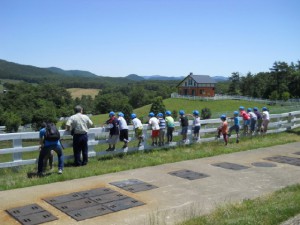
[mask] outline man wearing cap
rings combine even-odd
[[[89,128],[93,126],[93,122],[90,120],[88,116],[84,115],[83,114],[83,108],[79,105],[78,105],[74,108],[75,114],[71,116],[68,120],[66,124],[66,130],[69,131],[71,130],[71,134],[73,135],[73,143],[74,165],[76,166],[83,166],[87,164],[88,160],[88,137],[87,133]],[[82,155],[82,161],[81,158],[81,153]]]

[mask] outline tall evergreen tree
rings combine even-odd
[[[162,97],[156,97],[153,102],[151,106],[150,112],[153,112],[156,116],[159,113],[164,113],[166,110],[165,105],[164,105]]]

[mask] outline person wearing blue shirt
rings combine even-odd
[[[234,111],[234,116],[235,117],[229,118],[234,120],[234,122],[233,127],[232,125],[229,129],[229,132],[228,137],[232,136],[231,135],[231,133],[234,129],[236,133],[236,143],[239,143],[239,134],[240,126],[239,117],[239,113],[238,111]]]
[[[46,128],[42,128],[39,133],[40,143],[40,152],[38,160],[38,174],[41,175],[42,175],[43,171],[44,160],[45,156],[47,156],[51,150],[53,150],[57,153],[58,159],[58,174],[62,174],[64,165],[64,156],[62,147],[60,143],[60,140],[54,141],[45,140]]]

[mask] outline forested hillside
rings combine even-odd
[[[1,82],[6,92],[0,94],[0,125],[5,125],[8,131],[16,131],[19,125],[32,124],[34,128],[38,129],[42,121],[57,121],[59,117],[63,117],[72,115],[74,105],[79,104],[83,106],[86,113],[98,114],[112,111],[124,111],[130,114],[134,108],[140,107],[152,103],[157,96],[164,98],[168,98],[172,92],[176,91],[175,87],[178,81],[135,81],[123,78],[100,77],[86,71],[81,71],[75,70],[67,71],[57,68],[51,68],[45,69],[32,66],[21,65],[0,60],[0,79],[10,79],[10,83],[5,80]],[[72,99],[69,92],[67,92],[66,88],[96,88],[100,90],[98,94],[94,97],[84,95],[80,98]],[[24,81],[22,82],[11,82],[11,80]]]
[[[8,131],[16,131],[19,125],[32,124],[34,128],[38,129],[42,121],[50,120],[56,122],[59,117],[72,115],[74,105],[79,104],[84,107],[85,113],[100,114],[107,113],[110,111],[122,111],[129,115],[136,108],[153,103],[158,97],[164,99],[169,98],[171,93],[176,91],[177,80],[132,80],[125,78],[100,77],[86,71],[80,71],[76,70],[66,71],[56,68],[45,69],[32,66],[27,66],[0,60],[0,79],[6,79],[22,81],[13,83],[4,81],[0,84],[5,88],[6,92],[0,94],[0,125],[5,125]],[[256,74],[249,73],[244,77],[238,72],[233,73],[228,81],[217,83],[216,89],[216,93],[250,96],[254,97],[286,100],[289,98],[300,98],[300,63],[298,60],[297,64],[292,63],[289,65],[284,62],[275,62],[269,72],[263,72]],[[93,88],[101,90],[93,99],[91,96],[84,95],[80,98],[72,99],[70,94],[65,88]],[[131,78],[137,78],[135,74]]]
[[[290,65],[285,62],[275,62],[271,68],[270,67],[270,72],[262,72],[255,74],[249,72],[246,76],[242,76],[239,72],[234,72],[230,78],[229,77],[230,82],[228,90],[228,94],[235,95],[251,96],[252,97],[269,99],[276,100],[286,100],[290,98],[300,98],[300,60],[296,64],[292,63]]]
[[[136,82],[125,78],[114,78],[110,77],[98,76],[86,71],[81,71],[75,70],[67,71],[57,68],[53,67],[49,68],[41,68],[33,66],[17,64],[17,63],[8,62],[4,60],[0,60],[0,79],[8,79],[21,80],[30,83],[37,83],[39,84],[52,83],[62,87],[69,88],[96,88],[100,89],[108,86],[119,85],[126,85],[129,83],[133,83]]]

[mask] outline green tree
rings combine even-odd
[[[4,115],[5,122],[4,123],[6,131],[7,132],[17,132],[19,127],[20,126],[22,121],[21,122],[21,118],[15,113],[11,112],[6,112]]]
[[[210,109],[205,107],[205,109],[204,107],[201,111],[201,119],[210,119],[212,114]]]
[[[278,90],[274,90],[274,92],[273,90],[269,97],[269,99],[274,101],[279,99],[279,95],[277,91]]]
[[[283,92],[281,96],[281,99],[285,101],[287,101],[290,97],[290,93],[288,92]]]
[[[230,78],[229,76],[229,80],[230,82],[228,90],[228,94],[232,95],[236,95],[240,93],[240,74],[238,72],[234,72],[234,74],[233,72]]]
[[[174,109],[172,112],[172,116],[175,121],[178,117],[178,111]]]
[[[164,105],[162,97],[156,97],[153,102],[151,106],[150,112],[153,112],[156,116],[159,113],[164,113],[166,110],[165,105]]]
[[[122,108],[120,110],[124,115],[124,117],[127,123],[129,123],[131,120],[131,115],[133,111],[133,109],[131,105],[129,104],[124,104]]]

